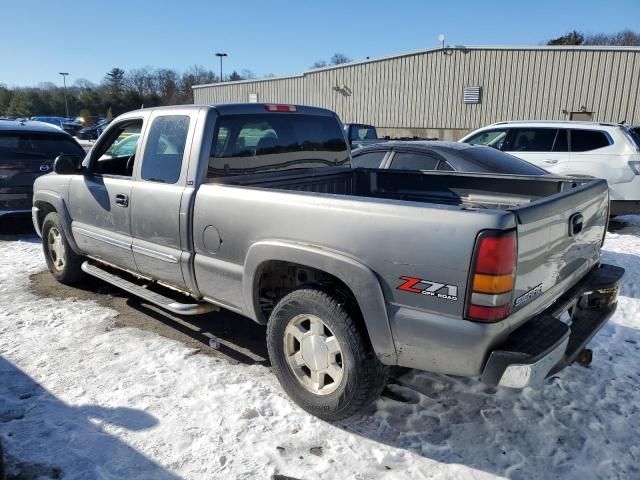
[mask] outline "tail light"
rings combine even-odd
[[[294,105],[272,104],[265,104],[264,106],[266,111],[275,112],[296,112],[296,106]]]
[[[517,255],[517,240],[515,231],[506,232],[500,231],[483,231],[477,238],[474,251],[465,303],[465,318],[469,320],[491,323],[500,321],[509,315],[514,286]]]

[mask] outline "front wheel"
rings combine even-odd
[[[45,217],[42,227],[42,232],[43,250],[46,262],[49,269],[53,276],[60,282],[66,284],[74,283],[80,280],[84,277],[84,273],[81,268],[84,258],[73,251],[66,238],[59,215],[53,211]]]
[[[388,368],[378,360],[361,328],[338,301],[326,293],[315,289],[301,289],[288,294],[277,304],[270,317],[267,330],[267,342],[271,364],[283,388],[294,401],[308,412],[325,420],[333,421],[349,417],[360,411],[379,396],[388,378]]]

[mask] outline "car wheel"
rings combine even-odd
[[[84,258],[73,251],[66,238],[59,215],[54,212],[48,214],[45,218],[42,227],[42,236],[44,256],[49,269],[53,276],[60,282],[66,284],[74,283],[82,279],[85,275],[81,268]]]
[[[312,289],[299,289],[285,296],[276,306],[269,319],[267,330],[267,342],[270,360],[274,371],[283,388],[292,399],[306,411],[324,420],[333,421],[349,417],[360,411],[379,396],[387,381],[389,369],[378,360],[365,334],[340,302],[323,291]]]

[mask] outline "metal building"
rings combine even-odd
[[[382,135],[436,137],[442,139],[458,139],[470,130],[498,121],[531,119],[540,120],[592,119],[598,121],[635,123],[640,125],[640,47],[539,46],[527,47],[461,47],[457,46],[422,51],[312,70],[293,76],[194,86],[194,103],[265,102],[303,104],[324,107],[336,111],[344,122],[374,124]]]

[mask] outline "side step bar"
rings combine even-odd
[[[197,315],[219,310],[218,306],[208,303],[182,303],[174,299],[127,280],[100,267],[85,261],[81,267],[84,272],[122,289],[170,312],[181,315]]]

